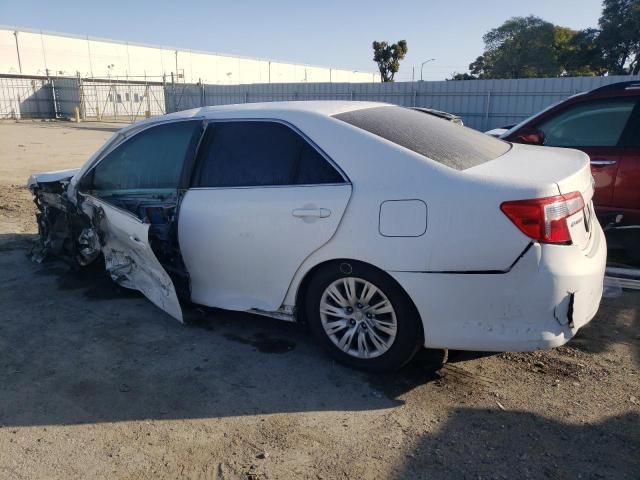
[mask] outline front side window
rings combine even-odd
[[[140,132],[117,147],[100,161],[92,172],[92,190],[116,192],[123,190],[157,190],[177,188],[184,161],[189,155],[193,156],[202,128],[202,121],[186,121],[159,125]]]
[[[637,101],[635,98],[621,98],[597,100],[576,104],[541,122],[536,127],[544,133],[545,137],[544,145],[562,147],[610,147],[617,146]]]
[[[261,121],[233,121],[229,122],[214,122],[209,125],[200,151],[193,182],[193,187],[236,187],[344,183],[342,176],[320,153],[301,136],[291,128],[281,123]]]

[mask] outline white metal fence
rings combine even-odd
[[[339,83],[222,85],[179,84],[174,89],[165,91],[168,112],[203,106],[239,103],[302,100],[353,100],[386,102],[406,106],[429,107],[460,115],[468,126],[481,130],[517,123],[548,106],[571,95],[607,84],[631,80],[640,80],[640,76],[611,76],[607,77],[577,77],[500,80],[487,80],[351,84]]]
[[[585,91],[607,84],[631,80],[640,80],[640,76],[578,77],[508,80],[488,80],[349,84],[337,83],[218,85],[131,81],[111,79],[53,78],[0,75],[0,118],[50,118],[73,117],[77,107],[81,118],[86,119],[133,122],[141,118],[203,106],[240,103],[301,100],[355,100],[384,102],[406,106],[430,107],[460,115],[469,127],[484,130],[516,123],[552,104],[578,92]]]

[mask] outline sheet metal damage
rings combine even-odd
[[[74,172],[60,172],[59,177],[48,174],[31,176],[28,183],[28,187],[34,196],[34,201],[38,210],[36,217],[40,242],[32,251],[32,260],[41,262],[50,255],[61,258],[72,264],[82,266],[87,265],[100,256],[100,244],[90,218],[85,215],[68,199],[67,190]]]
[[[178,199],[175,194],[166,196],[148,195],[110,198],[108,203],[99,198],[81,193],[70,196],[67,191],[74,173],[56,175],[46,174],[44,179],[37,175],[30,177],[28,185],[38,209],[37,218],[40,242],[32,251],[32,261],[41,262],[50,256],[58,257],[79,268],[103,259],[106,269],[114,281],[123,287],[141,291],[152,302],[178,320],[183,321],[178,295],[189,300],[189,279],[180,254],[175,228]]]

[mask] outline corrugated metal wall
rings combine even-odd
[[[516,123],[552,104],[578,92],[621,81],[640,80],[640,76],[580,77],[507,80],[490,80],[348,84],[344,83],[305,83],[229,85],[173,84],[148,83],[100,82],[86,79],[29,77],[0,75],[0,118],[41,118],[72,117],[77,106],[83,118],[89,118],[134,121],[148,115],[152,116],[201,106],[256,102],[304,100],[352,100],[385,102],[406,106],[430,107],[460,115],[467,126],[484,131],[493,128]]]
[[[460,115],[468,126],[481,130],[486,130],[519,122],[546,107],[571,95],[607,84],[632,80],[640,80],[640,76],[611,76],[607,77],[577,77],[501,80],[487,80],[350,84],[338,83],[317,83],[297,84],[207,85],[181,84],[174,86],[168,85],[165,94],[168,112],[209,105],[296,100],[353,100],[386,102],[406,106],[430,107]]]

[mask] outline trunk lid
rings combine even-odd
[[[554,194],[569,194],[573,192],[579,192],[583,197],[585,208],[567,218],[573,244],[578,246],[583,250],[588,250],[595,220],[592,200],[594,192],[594,186],[590,168],[589,157],[583,152],[571,149],[513,144],[511,150],[504,155],[496,159],[465,171],[477,175],[496,178],[518,185],[526,184],[542,188],[554,185],[556,190]],[[517,198],[504,200],[519,200]]]

